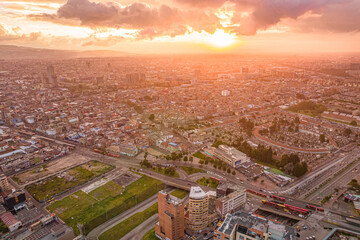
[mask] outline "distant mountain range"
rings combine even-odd
[[[84,51],[59,50],[51,49],[26,47],[10,45],[0,45],[0,59],[55,59],[78,58],[101,57],[114,57],[133,56],[134,54],[127,53],[116,51],[106,50]]]

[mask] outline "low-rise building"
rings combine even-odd
[[[218,213],[222,216],[228,213],[231,213],[235,211],[240,209],[246,202],[246,190],[244,187],[242,190],[233,192],[226,196],[216,199],[216,209]]]
[[[219,227],[214,231],[214,240],[239,240],[241,239],[252,240],[262,239],[267,240],[287,240],[296,239],[296,232],[294,228],[290,226],[279,224],[261,217],[257,215],[253,215],[248,213],[242,212],[237,212],[233,214],[227,214],[224,219],[224,220],[219,223]]]
[[[110,147],[106,148],[106,152],[115,155],[121,155],[134,156],[138,153],[138,149],[136,146],[127,144],[122,144],[118,145],[111,145]]]
[[[250,161],[250,159],[246,154],[239,151],[233,147],[231,147],[224,145],[220,145],[215,151],[214,153],[215,157],[216,157],[233,167],[236,167],[243,163]]]
[[[10,212],[6,212],[2,214],[1,214],[0,218],[8,228],[10,232],[12,232],[16,230],[23,225],[22,224],[22,223],[16,219],[12,213]]]

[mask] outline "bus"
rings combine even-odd
[[[285,202],[286,201],[285,198],[274,195],[269,196],[274,199],[279,200]]]

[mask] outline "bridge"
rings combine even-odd
[[[140,169],[139,173],[146,175],[153,178],[161,181],[167,185],[188,191],[190,191],[191,186],[197,186],[199,185],[195,182],[189,180],[176,178],[165,176],[149,170],[144,169]],[[202,188],[204,188],[203,185]]]
[[[264,211],[273,213],[279,215],[289,218],[300,221],[303,220],[305,219],[285,212],[280,210],[275,209],[266,207],[264,206],[260,206],[259,209]]]

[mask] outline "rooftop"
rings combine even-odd
[[[191,187],[190,193],[189,195],[190,199],[202,199],[206,197],[207,196],[205,192],[198,186],[195,186]]]

